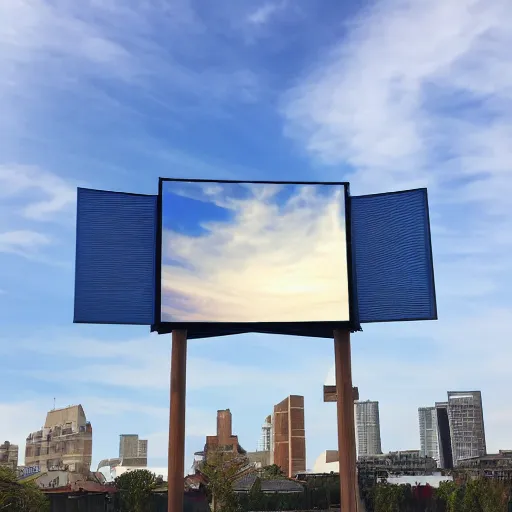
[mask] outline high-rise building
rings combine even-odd
[[[377,455],[382,453],[381,444],[380,428],[379,405],[378,401],[355,401],[356,447],[358,457],[372,455]]]
[[[6,441],[0,445],[0,466],[7,467],[15,471],[18,466],[18,459],[19,449],[18,445],[12,444],[8,441]]]
[[[273,427],[274,463],[279,466],[288,477],[292,477],[297,474],[306,470],[305,420],[304,417],[304,396],[291,395],[278,404],[274,406]]]
[[[452,454],[454,467],[461,461],[473,457],[480,457],[486,455],[486,445],[481,392],[477,391],[460,392],[448,391],[448,416],[450,429]]]
[[[445,469],[453,469],[453,461],[451,443],[451,436],[448,415],[448,402],[435,402],[437,425],[439,452],[439,467]]]
[[[121,459],[121,466],[140,467],[147,467],[147,456],[148,440],[140,440],[138,434],[122,434],[120,437],[119,458]]]
[[[435,407],[420,407],[418,410],[420,437],[420,451],[422,458],[427,456],[433,458],[440,466],[437,418],[437,412]]]
[[[273,435],[272,416],[270,415],[265,418],[265,422],[263,424],[261,428],[261,435],[260,440],[258,444],[258,451],[272,452],[273,448]]]
[[[87,420],[81,404],[60,409],[55,409],[47,413],[46,420],[43,429],[30,433],[26,440],[25,461],[25,466],[39,466],[41,472],[51,469],[65,469],[76,472],[89,473],[92,455],[92,426]]]

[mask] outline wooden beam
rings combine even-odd
[[[172,330],[172,339],[171,367],[170,386],[170,407],[169,430],[168,461],[168,512],[183,512],[184,488],[185,425],[186,376],[187,336],[187,330]]]
[[[357,512],[357,487],[356,464],[356,445],[355,438],[353,389],[352,384],[350,334],[349,330],[334,330],[335,367],[337,398],[338,442],[341,510],[345,512]]]
[[[326,385],[324,385],[324,402],[336,402],[337,400],[336,386]],[[358,387],[353,387],[353,400],[355,401],[359,400],[359,394]]]

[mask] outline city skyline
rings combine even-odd
[[[510,189],[511,171],[508,62],[510,2],[384,0],[365,3],[305,0],[301,3],[257,0],[208,2],[204,0],[171,2],[33,2],[10,0],[0,6],[0,58],[2,62],[0,136],[0,388],[10,390],[0,398],[0,436],[24,448],[27,433],[39,429],[49,409],[82,402],[95,429],[93,463],[116,454],[120,432],[137,432],[148,441],[148,464],[160,468],[168,437],[170,336],[150,335],[146,326],[73,325],[76,186],[155,195],[159,177],[300,181],[348,181],[353,195],[428,187],[439,320],[435,322],[371,325],[352,335],[353,381],[362,395],[379,401],[383,452],[419,446],[417,408],[443,399],[449,389],[480,389],[485,399],[485,429],[488,453],[512,446],[512,413],[506,408],[512,328],[512,285]],[[236,432],[246,444],[256,441],[269,406],[293,392],[305,397],[308,461],[336,443],[336,406],[323,403],[320,387],[334,362],[332,341],[249,334],[221,339],[193,340],[188,344],[187,393],[187,462],[215,427],[215,410],[230,406]]]
[[[374,400],[354,400],[354,422],[358,457],[370,457],[387,453],[412,452],[417,451],[420,456],[433,458],[438,468],[452,468],[467,459],[487,455],[481,391],[447,391],[448,402],[436,402],[435,406],[418,407],[419,433],[419,447],[411,447],[405,450],[381,450],[379,402]],[[44,447],[36,453],[34,448],[30,448],[30,458],[19,462],[18,466],[37,466],[42,471],[64,465],[74,471],[77,462],[85,456],[88,468],[91,462],[92,430],[81,405],[49,410],[42,431],[30,433],[26,440]],[[275,406],[273,414],[267,416],[261,430],[261,437],[254,447],[249,444],[248,456],[253,458],[263,451],[270,452],[269,461],[288,468],[289,455],[277,456],[279,443],[286,441],[281,434],[274,438],[275,423],[282,424],[275,412],[290,414],[290,408],[299,408],[304,416],[304,402],[302,396],[291,395]],[[119,454],[118,465],[129,467],[147,467],[148,440],[139,439],[139,434],[119,434]],[[232,431],[232,415],[229,409],[217,411],[217,434],[226,436]],[[67,429],[76,436],[68,438],[75,448],[64,448],[58,452],[44,448],[46,440],[50,448],[52,433],[55,442],[59,443],[59,437]],[[18,462],[19,447],[8,440],[1,447],[5,465],[15,458]],[[448,424],[449,463],[443,452],[443,421]],[[86,436],[81,442],[82,448],[77,451],[77,434]],[[442,420],[439,410],[446,410],[446,420]],[[238,447],[238,436],[228,438]],[[297,462],[298,466],[306,468],[307,461]],[[295,448],[289,453],[305,453],[303,448],[297,452]],[[206,435],[206,444],[211,439],[222,440]],[[508,452],[505,448],[498,452]],[[300,425],[305,425],[302,418]],[[52,459],[59,458],[58,463]],[[48,452],[49,456],[42,455]]]

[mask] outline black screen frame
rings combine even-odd
[[[175,330],[186,330],[188,339],[204,338],[247,333],[263,333],[324,338],[333,338],[333,330],[340,329],[348,330],[352,332],[359,331],[360,327],[357,317],[355,282],[355,272],[352,247],[351,231],[350,187],[348,182],[292,181],[269,181],[202,179],[176,178],[165,178],[159,177],[157,205],[157,219],[155,276],[154,321],[150,331],[160,334],[167,334]],[[349,306],[349,317],[348,321],[260,322],[161,322],[161,296],[162,250],[163,221],[162,216],[163,196],[162,192],[163,182],[253,184],[304,185],[344,186],[347,271]]]

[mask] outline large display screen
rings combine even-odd
[[[161,180],[160,192],[161,226],[161,262],[160,317],[162,323],[278,323],[301,322],[346,322],[350,321],[345,208],[346,189],[344,184],[313,184],[218,182]]]

